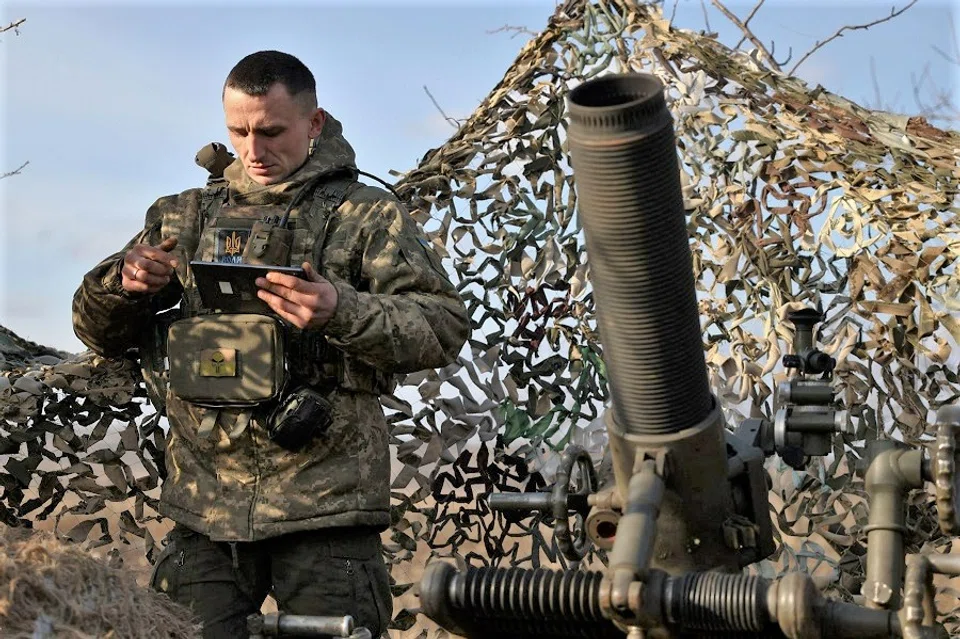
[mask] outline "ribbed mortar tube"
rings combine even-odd
[[[655,76],[640,74],[607,75],[578,85],[570,94],[568,139],[578,197],[578,209],[585,236],[601,336],[612,390],[613,408],[617,423],[629,434],[668,434],[699,424],[711,411],[712,404],[703,349],[672,118],[666,106],[662,84]]]

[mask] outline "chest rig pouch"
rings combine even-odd
[[[314,376],[306,371],[320,364],[316,340],[321,338],[284,325],[275,316],[258,312],[242,313],[217,313],[201,307],[196,295],[186,294],[188,317],[173,323],[168,331],[169,385],[172,393],[189,402],[210,407],[253,406],[276,401],[278,410],[297,394],[296,386],[305,382],[311,383]],[[316,252],[325,242],[327,219],[359,184],[350,175],[325,177],[304,188],[286,205],[234,205],[224,203],[225,190],[211,190],[202,202],[200,213],[200,236],[194,259],[211,262],[240,263],[286,266],[314,260]]]
[[[171,324],[168,334],[169,380],[171,391],[181,399],[205,406],[250,406],[274,400],[282,393],[287,381],[283,331],[279,321],[271,316],[251,313],[247,314],[211,314],[181,319]]]
[[[288,381],[284,325],[273,315],[258,313],[211,313],[205,308],[201,314],[179,320],[169,327],[167,348],[170,367],[170,389],[180,399],[204,406],[253,406],[279,399]],[[209,262],[267,264],[285,266],[289,262],[292,231],[286,227],[283,208],[269,205],[227,206],[205,224],[194,259]]]

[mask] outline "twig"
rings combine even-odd
[[[434,105],[447,122],[456,129],[459,129],[460,125],[459,121],[449,116],[445,113],[429,90],[427,86],[423,85],[424,90]]]
[[[921,115],[934,119],[950,122],[960,119],[960,114],[951,94],[935,87],[930,92],[935,100],[935,104],[926,104],[921,96],[921,90],[923,86],[929,79],[929,62],[924,68],[918,79],[912,72],[911,81],[914,98]]]
[[[745,27],[749,25],[749,23],[766,0],[758,0],[757,4],[754,7],[745,19],[744,18],[743,24]],[[747,39],[747,35],[744,35],[741,39],[733,48],[738,49],[743,43]]]
[[[869,106],[873,109],[885,111],[898,111],[897,104],[900,98],[900,93],[898,92],[893,96],[893,100],[884,99],[878,75],[877,74],[875,57],[870,56],[870,71],[871,81],[874,93],[874,100]]]
[[[956,65],[960,65],[960,43],[958,43],[957,36],[953,21],[948,22],[951,31],[951,35],[954,43],[954,51],[953,55],[948,54],[937,46],[933,45],[932,49],[949,62]]]
[[[704,17],[706,29],[708,33],[713,33],[709,23],[709,18],[706,6],[705,5],[704,0],[700,0],[701,5]]]
[[[730,11],[718,0],[711,0],[712,4],[732,22],[739,28],[747,39],[756,46],[772,69],[777,71],[781,71],[781,67],[760,40],[756,37],[745,23],[740,21],[738,17]]]
[[[487,31],[486,34],[492,34],[511,31],[515,33],[511,37],[511,39],[518,35],[523,34],[535,37],[539,35],[538,33],[527,28],[520,26],[505,25],[499,28]]]
[[[880,89],[879,82],[876,71],[875,57],[871,55],[869,59],[870,67],[870,74],[875,96],[875,107],[878,109],[884,109],[884,104]]]
[[[846,25],[837,30],[834,34],[825,40],[817,42],[812,49],[805,54],[788,72],[789,75],[795,75],[797,68],[815,52],[830,42],[842,36],[844,31],[860,30],[864,30],[892,19],[900,15],[913,6],[919,0],[911,0],[908,4],[898,10],[894,7],[889,15],[871,22],[859,25]]]
[[[955,58],[951,56],[941,49],[935,45],[931,45],[931,48],[943,58],[948,62],[955,64],[960,64],[960,58]]]
[[[792,58],[792,47],[788,47],[788,53],[787,58],[782,61],[776,61],[775,57],[776,51],[776,42],[771,40],[770,56],[774,59],[776,64],[782,67],[784,65],[788,63]]]
[[[939,120],[950,123],[960,121],[960,108],[955,101],[952,93],[935,86],[930,91],[936,100],[936,106],[926,108],[920,96],[920,90],[929,75],[929,63],[924,69],[919,80],[911,74],[912,85],[915,101],[918,107],[933,119]],[[932,46],[933,50],[949,63],[956,66],[960,66],[960,42],[958,42],[956,30],[951,20],[949,24],[953,43],[953,53],[950,54],[936,46]]]
[[[6,173],[0,174],[0,180],[11,176],[18,175],[29,163],[29,161],[25,161],[21,166],[14,170]]]
[[[13,29],[18,36],[19,34],[18,28],[26,21],[26,18],[22,18],[18,20],[13,22],[8,25],[4,27],[0,28],[0,33],[2,33]]]
[[[929,70],[929,63],[926,63],[918,78],[912,71],[911,74],[911,84],[914,96],[917,106],[923,114],[928,114],[929,108],[924,102],[920,95],[921,89],[926,81]]]
[[[670,18],[670,23],[673,24],[675,19],[677,9],[679,4],[679,0],[674,0],[673,10],[672,10]]]

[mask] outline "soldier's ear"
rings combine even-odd
[[[321,108],[317,108],[314,112],[311,118],[311,124],[309,132],[309,137],[313,139],[317,138],[320,134],[326,120],[326,112]]]

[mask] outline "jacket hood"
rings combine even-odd
[[[310,153],[305,163],[283,182],[264,186],[253,181],[245,171],[242,162],[239,158],[224,170],[224,176],[228,182],[231,200],[238,200],[246,204],[270,204],[284,199],[296,191],[312,178],[325,173],[334,173],[349,169],[356,169],[355,151],[343,136],[342,124],[327,112],[324,125],[319,136],[311,142]]]

